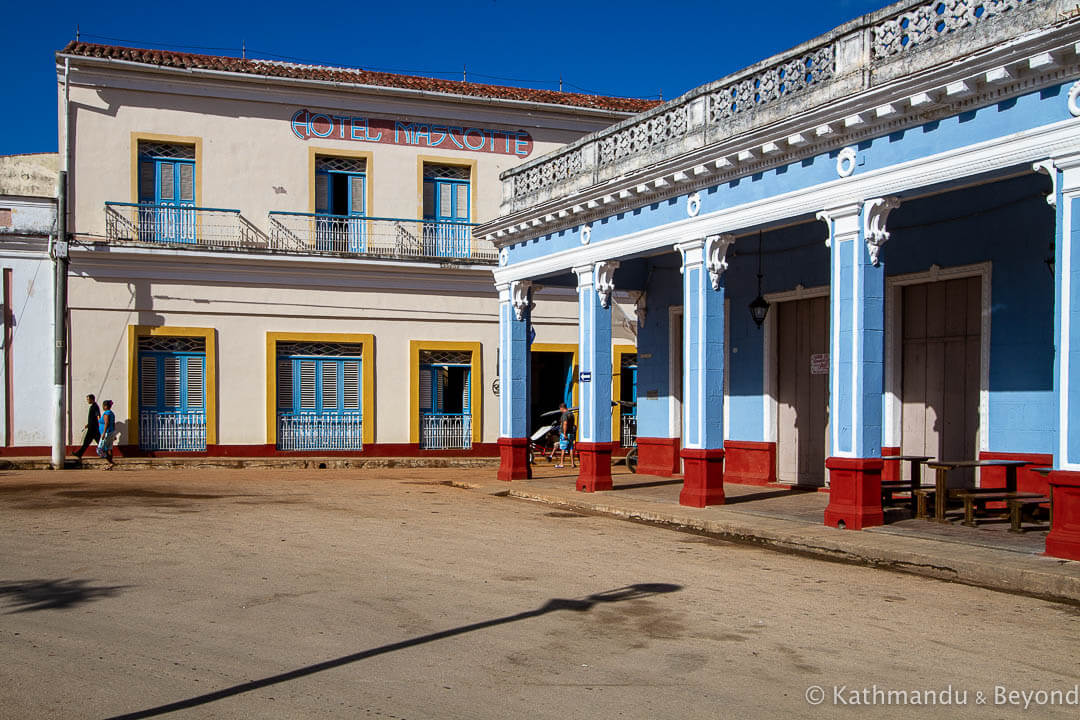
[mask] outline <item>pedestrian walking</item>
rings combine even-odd
[[[574,455],[576,430],[575,425],[575,417],[573,411],[568,409],[564,401],[559,406],[561,413],[559,423],[560,433],[559,446],[560,456],[559,463],[554,466],[560,468],[564,467],[566,453],[569,452],[572,466],[576,468],[575,453]]]
[[[88,448],[91,442],[100,442],[101,435],[99,425],[101,412],[99,407],[93,394],[89,394],[85,397],[89,406],[88,413],[87,422],[83,429],[84,433],[81,447],[74,453],[75,457],[81,462],[82,457]]]
[[[111,470],[115,464],[112,457],[112,448],[116,433],[115,415],[111,409],[113,404],[111,400],[106,400],[101,403],[104,410],[101,415],[99,425],[100,439],[99,439],[96,451],[99,457],[107,460],[108,464],[105,469]]]

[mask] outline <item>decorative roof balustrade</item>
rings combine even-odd
[[[957,30],[971,26],[981,21],[1038,0],[936,0],[910,9],[873,27],[873,54],[875,58],[885,58],[902,53],[920,45],[925,45]]]
[[[680,156],[708,157],[709,150],[730,140],[835,105],[844,98],[935,70],[956,60],[995,48],[1030,31],[1045,28],[1075,12],[1068,0],[904,0],[852,21],[788,51],[606,129],[584,137],[563,148],[504,172],[503,217],[552,204],[558,199],[599,186],[612,187],[598,202],[604,204],[643,192],[630,176]],[[738,160],[758,159],[783,148],[767,142]],[[789,145],[815,142],[832,130],[826,129],[811,137],[791,136]],[[498,221],[485,225],[483,232],[504,227],[505,223]],[[732,163],[719,159],[712,170]]]

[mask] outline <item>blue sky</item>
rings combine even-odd
[[[0,31],[0,60],[5,86],[4,112],[0,114],[0,154],[57,150],[54,53],[74,38],[77,24],[83,41],[239,56],[243,44],[249,56],[366,68],[460,79],[464,65],[470,81],[556,89],[562,76],[564,89],[614,95],[670,98],[803,42],[842,23],[888,4],[883,0],[736,2],[596,2],[483,0],[388,2],[287,2],[237,3],[191,0],[181,3],[87,2],[33,0],[8,4]]]

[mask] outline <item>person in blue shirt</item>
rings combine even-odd
[[[112,400],[106,400],[102,402],[103,411],[99,420],[100,438],[97,447],[97,452],[98,456],[106,460],[108,464],[105,469],[110,470],[115,466],[112,456],[112,448],[116,433],[116,428],[115,415],[111,409],[113,404]]]

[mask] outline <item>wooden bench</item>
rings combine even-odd
[[[1042,495],[1038,495],[1034,497],[1020,497],[1010,498],[1006,501],[1010,520],[1010,532],[1019,533],[1023,532],[1022,525],[1024,512],[1029,509],[1033,512],[1043,506],[1050,508],[1050,497]]]
[[[914,492],[915,505],[917,518],[929,518],[932,514],[930,510],[931,503],[936,499],[936,486],[923,486]],[[1005,492],[996,488],[969,488],[967,489],[950,489],[947,494],[947,499],[959,498],[964,494],[979,496]],[[1006,493],[1011,496],[1017,493]]]
[[[987,502],[1000,501],[1022,500],[1032,498],[1044,498],[1037,493],[1023,493],[1003,491],[985,491],[981,489],[974,490],[966,490],[957,492],[955,496],[962,500],[964,507],[964,519],[961,523],[972,528],[976,526],[975,516],[978,509],[984,509]]]

